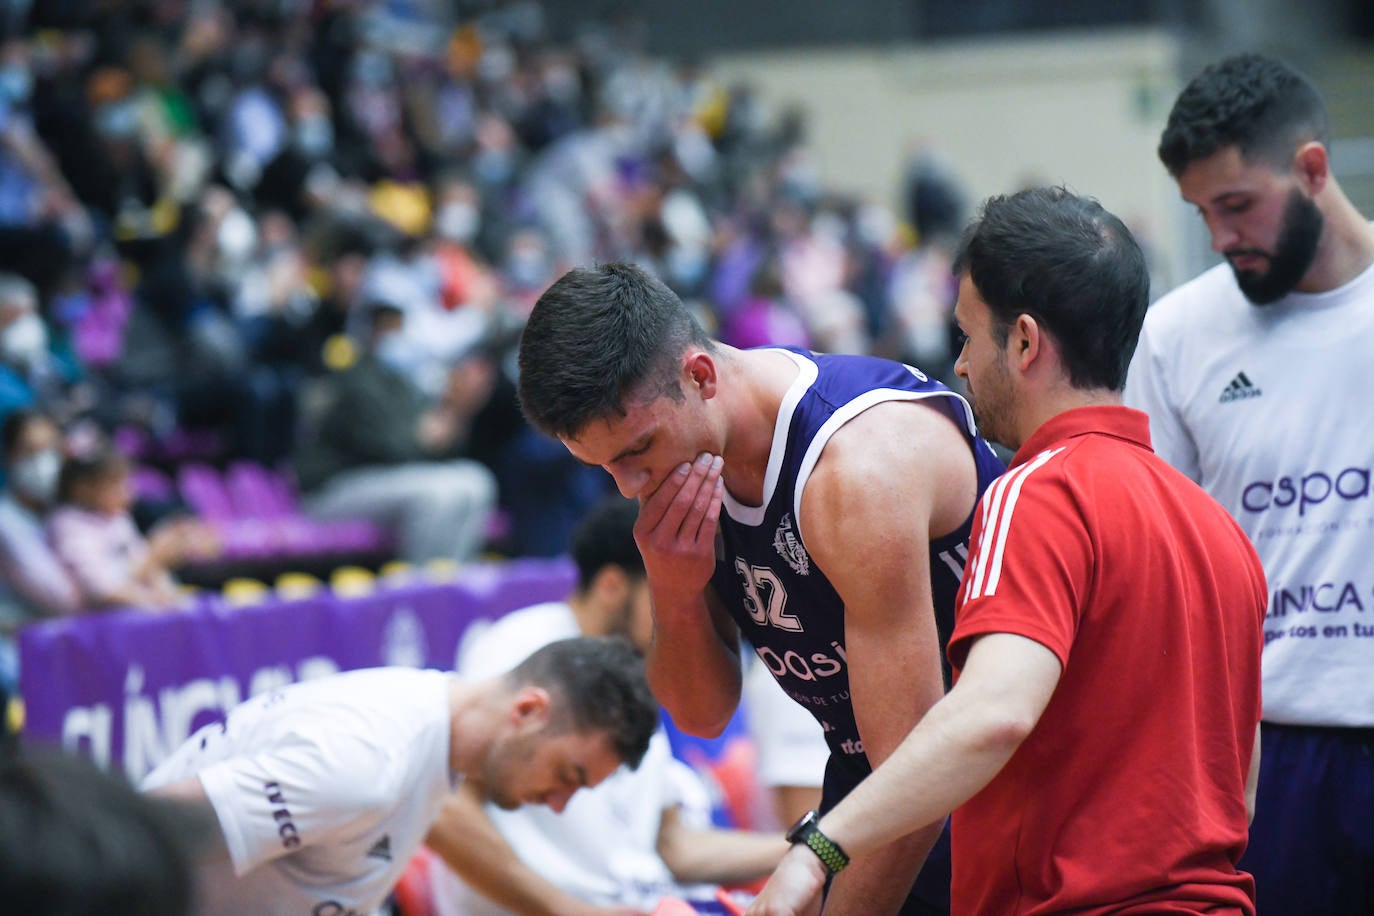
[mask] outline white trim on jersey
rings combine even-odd
[[[817,431],[809,444],[798,469],[795,487],[793,516],[799,536],[802,531],[801,506],[803,492],[816,463],[828,441],[839,428],[859,414],[877,404],[892,401],[920,401],[936,397],[952,398],[968,409],[967,403],[955,392],[947,390],[936,390],[921,392],[895,388],[878,388],[866,391],[836,409]],[[905,367],[914,372],[918,371]]]
[[[730,518],[742,525],[756,527],[762,523],[776,487],[786,452],[786,444],[796,407],[818,378],[820,368],[814,361],[788,350],[772,348],[790,358],[797,364],[799,372],[797,377],[789,387],[780,406],[764,480],[762,503],[758,507],[746,506],[739,502],[726,489],[723,494],[723,507]]]
[[[1066,448],[1062,446],[1042,452],[1024,465],[1005,474],[993,483],[984,496],[982,526],[972,562],[973,575],[964,598],[965,602],[994,595],[1000,578],[1006,541],[1024,480]]]
[[[951,549],[947,549],[940,552],[939,557],[947,566],[957,579],[962,579],[968,556],[968,549],[966,543],[958,543]],[[958,559],[953,555],[957,553]]]

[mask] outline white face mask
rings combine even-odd
[[[434,221],[435,232],[442,238],[464,244],[470,243],[475,236],[480,224],[480,215],[476,207],[467,202],[455,201],[444,205],[438,212]]]
[[[46,354],[48,342],[47,331],[42,319],[35,313],[27,312],[11,322],[0,335],[0,356],[8,363],[30,369]]]
[[[19,494],[35,502],[46,505],[52,502],[56,493],[61,464],[61,457],[55,449],[46,449],[28,456],[15,464],[10,473],[11,486]]]
[[[228,268],[236,272],[242,269],[244,264],[253,253],[257,245],[258,239],[256,227],[251,217],[240,208],[235,207],[225,214],[217,229],[216,240],[220,256]]]

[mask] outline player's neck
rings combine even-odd
[[[728,383],[721,388],[731,393],[725,443],[723,473],[726,487],[733,498],[746,505],[758,506],[763,498],[764,481],[781,403],[798,373],[795,363],[785,354],[764,350],[741,351],[732,350],[723,364]]]
[[[495,729],[489,698],[494,686],[491,682],[465,683],[453,674],[449,684],[450,724],[449,747],[449,766],[451,771],[466,777],[477,773],[490,745]]]
[[[1295,289],[1302,292],[1317,293],[1337,289],[1353,280],[1374,264],[1374,226],[1342,195],[1338,195],[1325,214],[1326,228],[1314,262]]]
[[[1055,417],[1070,410],[1085,407],[1122,406],[1122,393],[1105,388],[1082,389],[1070,387],[1066,382],[1061,385],[1057,385],[1028,401],[1018,415],[1016,434],[1019,440],[1014,443],[1001,443],[1016,451],[1041,427]]]

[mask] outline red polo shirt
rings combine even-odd
[[[1255,912],[1253,879],[1235,868],[1248,838],[1244,790],[1260,709],[1260,660],[1267,593],[1261,565],[1249,541],[1221,506],[1192,482],[1152,453],[1146,414],[1122,407],[1092,407],[1065,411],[1040,427],[1016,454],[1007,473],[988,489],[979,505],[948,653],[957,670],[975,636],[1011,632],[1037,641],[1055,653],[1063,667],[1062,678],[1035,729],[992,782],[953,814],[953,912],[960,914]]]

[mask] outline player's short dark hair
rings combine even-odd
[[[607,566],[616,566],[632,576],[643,576],[645,572],[644,562],[634,539],[633,530],[639,511],[638,501],[611,494],[593,507],[578,523],[571,536],[570,552],[578,570],[579,589],[586,590],[600,571]]]
[[[714,344],[672,289],[639,267],[624,263],[610,263],[599,266],[569,270],[539,297],[523,330],[519,350],[519,397],[524,414],[534,426],[551,435],[576,436],[590,421],[624,414],[630,396],[683,398],[678,379],[678,359],[689,345],[712,349]]]
[[[119,776],[103,772],[85,760],[49,751],[22,751],[0,761],[0,896],[6,912],[69,916],[120,914],[147,916],[186,916],[192,912],[194,888],[190,858],[201,842],[194,839],[217,826],[173,802],[141,795]]]
[[[1249,52],[1224,59],[1205,68],[1181,91],[1170,113],[1157,151],[1161,161],[1176,178],[1192,163],[1234,145],[1245,160],[1286,167],[1298,145],[1315,140],[1327,145],[1330,131],[1327,113],[1320,93],[1308,78],[1277,58]]]
[[[965,234],[955,260],[955,273],[967,273],[995,318],[994,330],[1004,344],[1017,315],[1029,314],[1058,341],[1073,387],[1122,389],[1148,304],[1149,278],[1144,255],[1126,226],[1094,199],[1078,196],[1061,187],[1027,189],[1016,194],[990,197]]]
[[[639,765],[658,726],[658,705],[649,687],[642,658],[627,639],[620,637],[593,637],[581,636],[556,641],[539,649],[518,665],[506,676],[511,686],[534,685],[548,689],[573,731],[584,733],[607,731],[616,754],[632,769]]]

